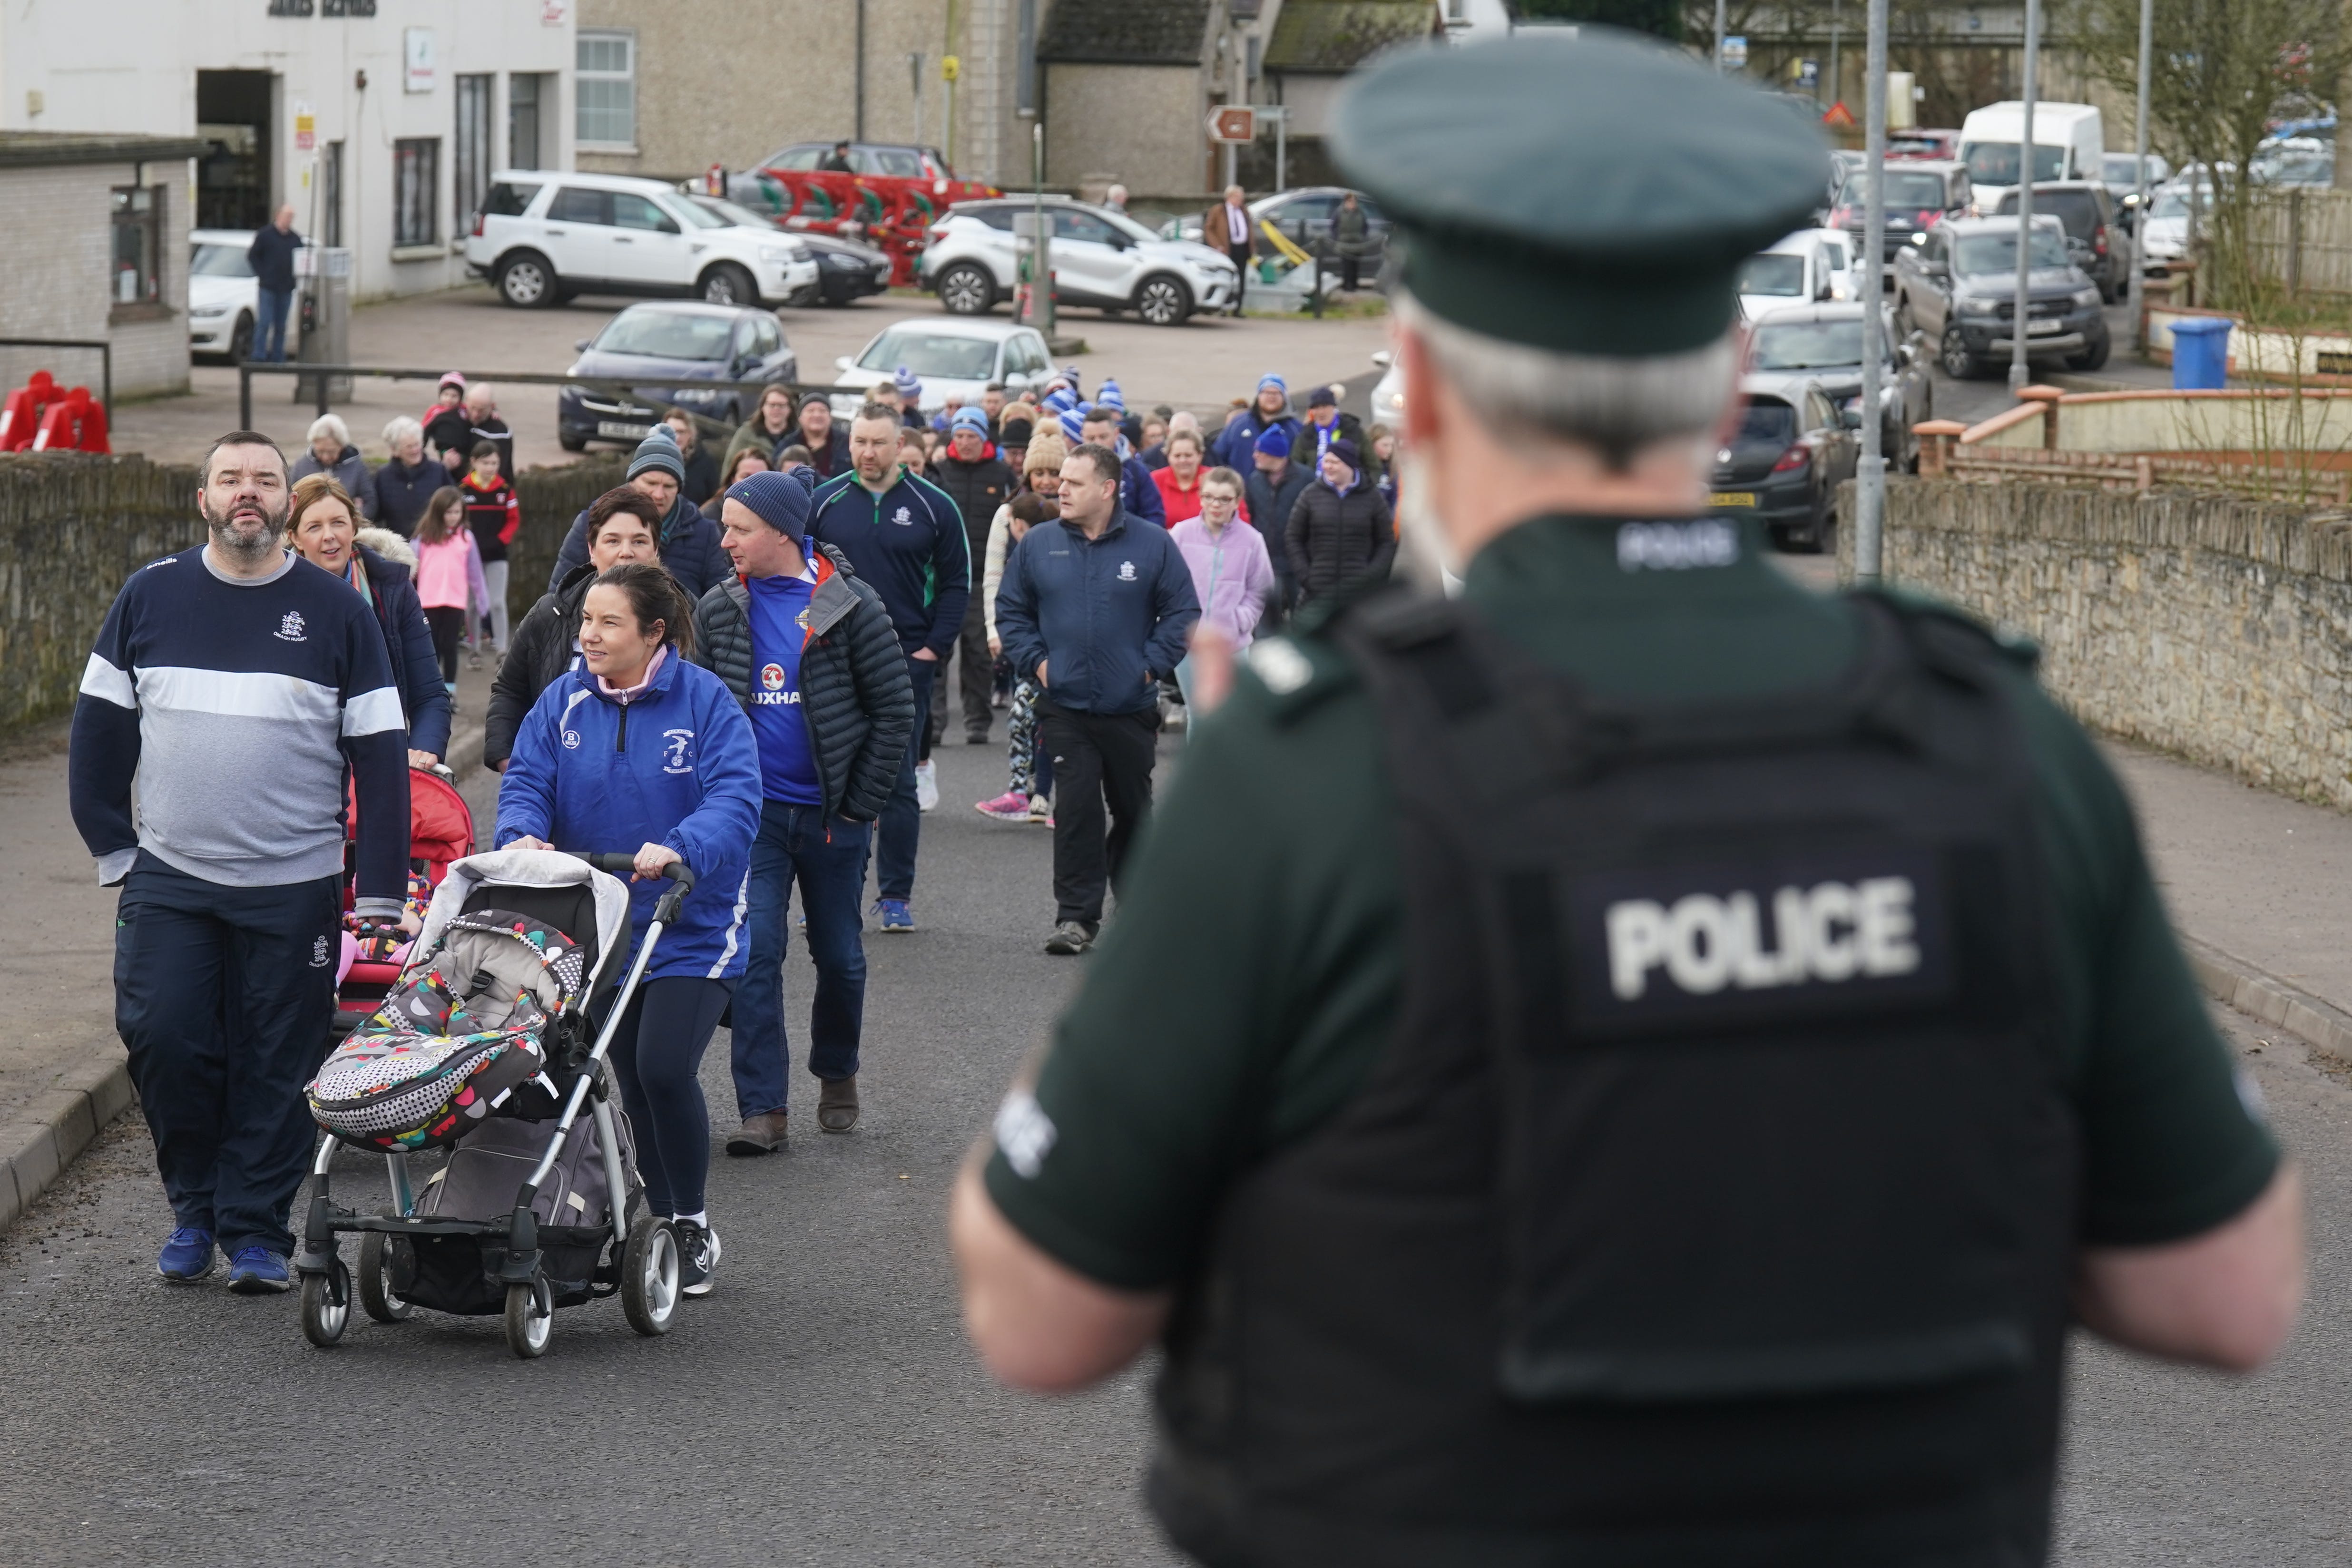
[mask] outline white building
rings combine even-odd
[[[165,229],[258,227],[282,201],[294,205],[297,228],[311,240],[352,250],[354,296],[362,299],[438,289],[465,280],[460,242],[490,170],[502,167],[572,168],[575,26],[572,0],[12,0],[0,9],[0,131],[199,137],[210,150],[163,187],[164,200],[186,206],[163,215]],[[11,216],[38,226],[39,215]]]

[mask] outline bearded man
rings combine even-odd
[[[157,1261],[167,1282],[197,1282],[226,1254],[231,1290],[263,1295],[289,1288],[288,1215],[313,1143],[302,1088],[324,1055],[339,965],[345,776],[356,790],[355,917],[394,921],[405,896],[409,813],[405,726],[383,636],[365,598],[283,546],[289,499],[285,457],[266,435],[236,431],[207,451],[196,502],[209,542],[146,564],[117,594],[86,668],[72,722],[69,766],[71,812],[105,885],[121,887],[116,926],[117,1020],[176,1224]]]

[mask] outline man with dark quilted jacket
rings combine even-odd
[[[866,972],[859,907],[871,826],[893,792],[916,720],[914,696],[898,637],[877,590],[858,580],[839,551],[808,538],[812,489],[805,474],[751,474],[724,493],[720,538],[736,571],[704,595],[695,609],[692,657],[719,676],[751,716],[761,766],[762,812],[748,880],[748,968],[732,998],[732,1069],[743,1127],[726,1145],[732,1155],[767,1154],[786,1142],[789,1079],[782,977],[788,894],[797,881],[816,979],[811,1019],[809,1068],[821,1083],[816,1121],[824,1132],[848,1132],[858,1119],[856,1083]]]

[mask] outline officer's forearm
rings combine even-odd
[[[2283,1166],[2265,1191],[2239,1215],[2197,1237],[2153,1247],[2092,1249],[2082,1259],[2074,1292],[2075,1310],[2085,1325],[2113,1342],[2150,1353],[2243,1373],[2258,1369],[2283,1346],[2293,1326],[2304,1291],[2305,1250],[2302,1188],[2294,1167]]]
[[[1168,1292],[1136,1293],[1109,1289],[1069,1269],[1030,1242],[1000,1213],[982,1184],[978,1156],[961,1171],[950,1206],[950,1239],[961,1276],[967,1331],[988,1370],[1008,1386],[1036,1393],[1073,1392],[1089,1386],[1128,1364],[1160,1335],[1171,1304]]]

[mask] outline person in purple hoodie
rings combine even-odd
[[[1277,583],[1265,537],[1238,515],[1244,481],[1231,468],[1216,468],[1203,474],[1199,482],[1200,515],[1176,524],[1169,531],[1187,564],[1202,610],[1195,635],[1220,635],[1231,643],[1235,655],[1246,651]],[[1187,736],[1198,710],[1193,705],[1193,660],[1188,652],[1175,672],[1187,709]]]

